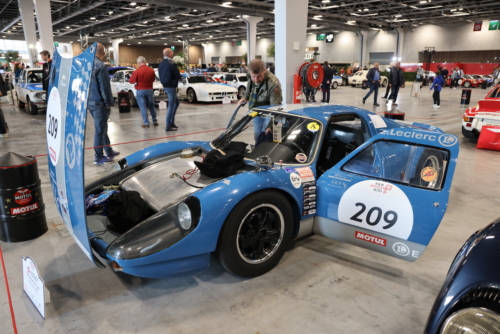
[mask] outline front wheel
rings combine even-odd
[[[31,101],[28,95],[26,98],[26,99],[28,107],[28,110],[31,115],[37,115],[38,113],[38,106]]]
[[[386,78],[382,83],[382,87],[386,87],[388,85],[388,81]]]
[[[131,107],[138,107],[138,105],[136,97],[135,97],[133,92],[131,91],[129,91],[129,95],[130,103]]]
[[[243,96],[245,92],[246,88],[243,86],[242,86],[238,88],[238,99],[241,99]]]
[[[332,89],[337,89],[338,87],[338,83],[335,81],[334,81],[331,86]]]
[[[470,88],[471,87],[471,83],[467,81],[467,82],[464,83],[464,87],[466,88]]]
[[[351,83],[351,87],[355,88],[357,86],[352,84]]]
[[[277,191],[266,190],[249,196],[238,204],[228,217],[222,229],[215,254],[222,266],[233,275],[250,278],[262,275],[273,269],[278,263],[282,257],[291,238],[293,225],[292,207],[286,197]]]
[[[193,103],[197,102],[197,99],[196,94],[193,89],[189,89],[187,92],[187,99],[189,103]]]
[[[25,107],[25,103],[20,100],[19,95],[17,95],[18,99],[18,106],[19,108],[23,108]]]

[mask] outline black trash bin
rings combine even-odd
[[[131,111],[131,106],[129,93],[125,91],[121,91],[119,92],[118,93],[118,99],[119,113],[127,113]]]
[[[368,80],[363,80],[362,85],[362,89],[367,89],[368,88],[367,81]]]
[[[404,121],[405,117],[405,113],[404,112],[394,111],[385,111],[384,113],[384,117],[389,119],[400,120]]]
[[[470,104],[471,94],[471,89],[464,89],[462,90],[461,99],[461,104],[466,104],[466,105]]]
[[[481,85],[482,90],[483,89],[486,89],[487,88],[487,84],[488,84],[486,80],[484,80]]]
[[[39,177],[36,158],[23,156],[15,153],[10,152],[0,157],[0,240],[7,242],[18,242],[30,240],[38,237],[42,235],[48,230],[41,188],[41,182]]]

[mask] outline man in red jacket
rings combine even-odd
[[[149,108],[152,118],[154,126],[158,126],[157,118],[157,114],[154,103],[153,84],[156,78],[154,70],[146,65],[145,57],[141,56],[137,58],[138,68],[137,70],[133,71],[128,83],[135,84],[136,94],[136,99],[140,109],[143,120],[142,128],[149,128],[149,118],[146,110]]]

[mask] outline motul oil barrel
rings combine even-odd
[[[10,152],[0,157],[0,240],[7,242],[18,242],[30,240],[38,237],[42,235],[48,230],[43,199],[36,158],[23,156],[15,153]]]

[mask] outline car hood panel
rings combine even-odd
[[[235,88],[225,84],[207,83],[201,83],[199,84],[193,84],[192,86],[212,93],[217,92],[223,92],[236,93],[237,91]]]

